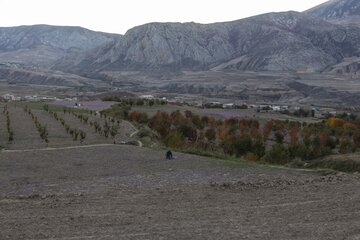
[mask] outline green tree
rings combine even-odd
[[[184,144],[184,137],[179,132],[175,130],[175,131],[170,132],[166,137],[164,141],[164,142],[167,147],[174,148],[179,148],[183,146]]]

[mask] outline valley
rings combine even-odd
[[[0,27],[0,239],[68,240],[79,239],[219,239],[356,240],[360,239],[360,25],[360,0],[331,0],[305,11],[272,12],[232,21],[203,24],[192,22],[152,22],[131,28],[124,35],[94,31],[81,27],[43,25],[28,25],[13,27]],[[172,158],[164,158],[170,150]],[[127,9],[119,8],[118,15]]]

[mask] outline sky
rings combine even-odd
[[[43,24],[67,26],[79,26],[98,31],[124,34],[129,28],[151,22],[187,22],[208,23],[230,21],[269,12],[276,12],[292,10],[297,11],[303,11],[326,1],[327,0],[0,0],[0,26],[3,27],[24,25]]]

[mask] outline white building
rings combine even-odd
[[[233,103],[226,103],[228,104],[223,104],[222,108],[223,107],[225,109],[234,109],[235,108],[235,104]]]
[[[15,96],[11,94],[6,94],[2,96],[4,99],[4,100],[9,101],[14,101],[15,100]]]
[[[154,99],[156,98],[152,95],[141,95],[140,98],[143,99],[148,99],[149,100]]]
[[[281,111],[281,107],[279,106],[272,106],[272,110],[274,111],[278,111],[276,112]]]

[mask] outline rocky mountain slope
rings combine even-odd
[[[346,57],[352,57],[360,54],[360,29],[353,27],[346,27],[333,24],[306,14],[295,12],[285,12],[283,13],[271,13],[231,22],[210,24],[182,23],[152,23],[130,29],[121,39],[115,42],[80,55],[67,57],[58,62],[54,68],[74,72],[99,72],[105,70],[205,70],[211,69],[220,70],[229,69],[263,71],[298,71],[311,72],[322,71],[327,67],[339,63]]]
[[[112,41],[120,36],[112,34],[91,31],[80,27],[63,27],[43,25],[35,25],[33,26],[25,26],[0,28],[0,63],[19,63],[27,65],[44,66],[48,66],[59,59],[64,57],[69,52],[73,52],[77,53],[91,49]]]
[[[355,26],[360,27],[360,1],[356,0],[332,0],[313,8],[305,12],[307,14],[312,16],[317,17],[332,23],[341,25],[346,26]],[[327,71],[338,74],[350,74],[354,77],[358,78],[360,70],[360,58],[358,54],[353,54],[353,56],[348,56],[339,63],[334,65],[330,65],[326,70]]]
[[[350,25],[348,24],[360,26],[360,0],[332,0],[313,8],[305,12],[306,13],[312,16],[318,17],[331,22],[336,23]]]

